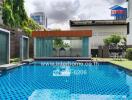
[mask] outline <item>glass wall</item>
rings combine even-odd
[[[89,38],[87,37],[81,37],[83,38],[79,37],[54,37],[56,38],[52,37],[47,37],[49,38],[35,38],[34,41],[35,46],[34,49],[34,55],[36,58],[49,57],[88,57],[89,55]]]
[[[84,57],[88,57],[89,55],[89,38],[87,37],[83,37],[82,41],[83,41],[82,45],[83,43],[82,48],[82,56]]]
[[[38,57],[36,58],[41,57],[39,58],[44,57],[51,57],[53,52],[52,53],[53,46],[53,42],[52,38],[35,38],[35,42],[34,40],[35,44],[35,49],[34,47],[35,51],[35,57]]]
[[[9,62],[9,34],[10,33],[6,32],[0,30],[0,65],[4,64],[8,64]]]
[[[25,36],[22,36],[21,40],[21,44],[20,47],[21,45],[20,50],[21,60],[24,60],[29,58],[29,38]]]

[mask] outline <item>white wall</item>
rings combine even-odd
[[[127,36],[127,25],[118,25],[114,26],[89,26],[75,27],[71,27],[71,30],[92,30],[93,31],[93,35],[90,39],[90,48],[92,49],[96,49],[99,47],[97,46],[103,45],[104,45],[104,44],[103,40],[107,37],[113,34],[114,33],[118,33],[122,35],[123,36]]]
[[[128,22],[130,22],[129,33],[127,40],[127,45],[132,45],[132,0],[129,0],[128,5]]]

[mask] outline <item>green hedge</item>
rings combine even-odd
[[[127,59],[132,60],[132,48],[128,48],[126,51],[126,55]]]

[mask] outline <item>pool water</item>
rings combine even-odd
[[[73,62],[63,61],[49,61],[45,62],[35,62],[31,64],[21,66],[17,68],[7,71],[2,72],[4,73],[0,73],[0,100],[132,100],[132,72],[127,72],[127,71],[112,64],[108,63],[103,63],[93,64],[89,63],[85,64]]]

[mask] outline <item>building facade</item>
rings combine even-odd
[[[91,50],[91,52],[98,52],[98,50],[99,46],[103,46],[104,44],[104,39],[108,37],[113,34],[118,34],[125,37],[127,36],[127,24],[125,20],[87,20],[73,21],[74,20],[70,21],[70,30],[92,30],[93,34],[89,41]]]
[[[127,18],[127,8],[122,7],[117,5],[114,6],[110,8],[111,10],[111,16],[113,16],[115,20],[126,20]]]
[[[45,26],[43,27],[47,28],[47,19],[46,15],[42,12],[37,12],[33,13],[29,16],[40,25]]]
[[[132,47],[132,0],[128,0],[128,31],[129,29],[128,34],[127,41],[127,45]]]

